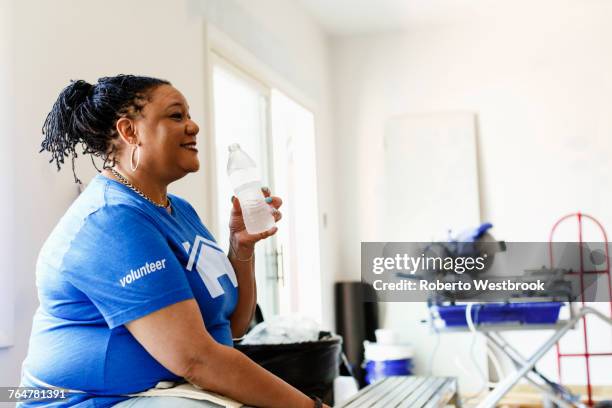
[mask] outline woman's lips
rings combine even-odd
[[[185,144],[182,144],[181,147],[191,151],[198,152],[198,151],[196,147],[196,143],[189,143]]]

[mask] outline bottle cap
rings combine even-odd
[[[239,150],[240,150],[240,145],[237,143],[235,143],[228,146],[228,148],[229,152],[233,152]]]

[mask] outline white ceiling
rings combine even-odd
[[[329,33],[333,35],[348,35],[400,30],[422,25],[447,24],[479,18],[488,18],[510,13],[518,17],[537,11],[567,3],[571,0],[297,0],[322,26]]]

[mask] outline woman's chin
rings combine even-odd
[[[200,168],[200,164],[199,160],[195,160],[194,162],[190,163],[185,167],[185,171],[188,173],[190,173],[197,172]]]
[[[198,171],[200,167],[200,162],[196,159],[197,160],[181,161],[175,164],[175,174],[172,180],[177,180],[184,177],[190,173],[194,173]]]

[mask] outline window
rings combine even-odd
[[[228,147],[231,143],[238,143],[258,164],[263,182],[271,188],[274,194],[283,197],[283,219],[275,236],[258,244],[256,251],[256,277],[258,284],[258,301],[265,315],[297,313],[310,316],[316,320],[321,321],[321,306],[316,168],[314,144],[314,115],[278,90],[271,87],[240,70],[221,57],[214,55],[212,72],[216,187],[217,236],[220,243],[228,247],[229,235],[227,224],[231,208],[229,199],[233,193],[226,171]]]
[[[321,287],[319,247],[315,147],[314,141],[315,131],[313,114],[277,90],[273,90],[271,99],[273,154],[276,193],[284,199],[283,212],[285,225],[278,232],[278,250],[281,255],[281,276],[284,285],[280,295],[280,313],[298,312],[320,321],[321,312]]]

